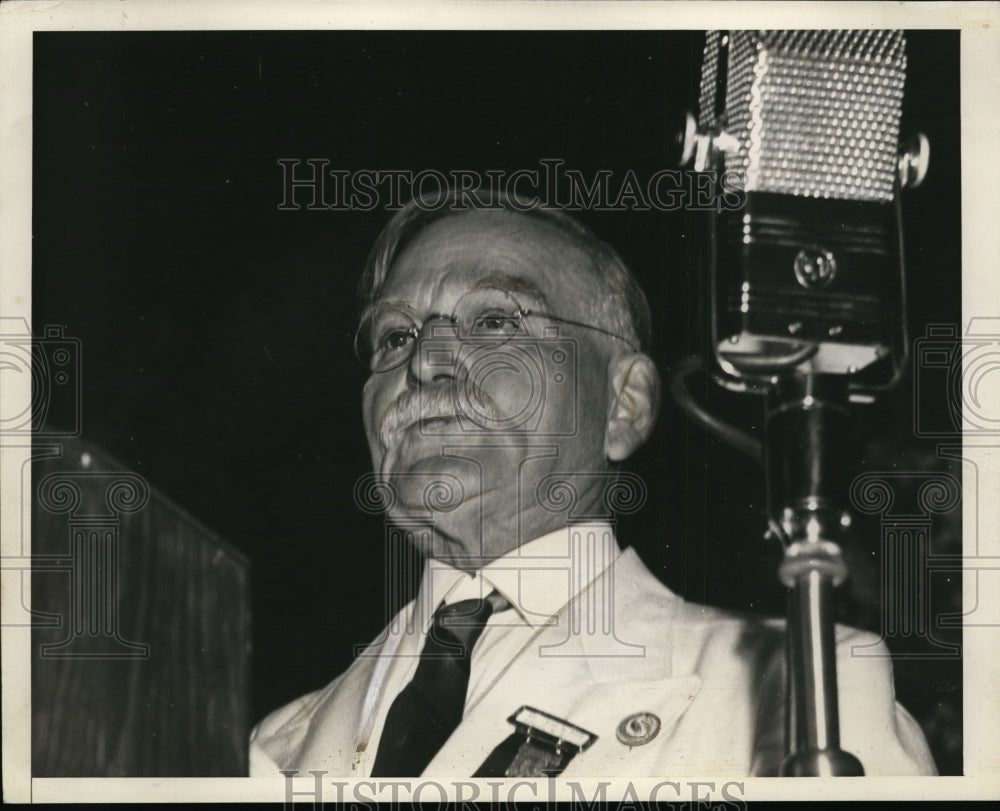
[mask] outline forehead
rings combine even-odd
[[[501,210],[487,210],[454,214],[432,223],[418,233],[396,258],[380,296],[381,300],[415,300],[421,297],[442,294],[451,287],[468,289],[478,283],[503,284],[506,278],[509,291],[558,300],[579,288],[581,280],[592,281],[592,262],[584,249],[556,226],[538,218]]]

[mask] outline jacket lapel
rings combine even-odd
[[[325,689],[319,697],[318,708],[309,720],[295,761],[317,765],[310,768],[324,769],[334,774],[347,775],[364,774],[358,769],[363,759],[374,758],[374,752],[367,752],[374,713],[380,701],[387,670],[393,663],[393,656],[403,637],[383,632],[383,636],[374,642],[353,663],[343,676]],[[405,628],[412,627],[409,614],[413,607],[412,603],[394,618],[393,623]]]

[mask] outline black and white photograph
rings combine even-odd
[[[767,798],[811,798],[814,784],[848,799],[995,796],[997,533],[1000,301],[997,284],[998,5],[973,3],[950,17],[906,4],[725,4],[681,14],[681,4],[554,3],[379,6],[290,3],[288,16],[254,3],[206,4],[206,17],[156,4],[84,2],[28,23],[32,2],[0,7],[5,71],[0,128],[0,359],[5,799],[21,802],[152,799],[363,802],[537,802],[736,805]]]

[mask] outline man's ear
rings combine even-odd
[[[624,460],[648,439],[654,428],[660,400],[660,379],[652,359],[643,354],[630,354],[617,357],[611,363],[610,374],[611,394],[605,438],[605,455],[612,462]]]

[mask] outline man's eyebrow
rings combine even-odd
[[[543,305],[547,304],[548,300],[541,288],[531,280],[523,277],[504,274],[492,274],[479,279],[472,285],[471,290],[496,290],[507,293],[524,295],[533,299]],[[380,301],[373,305],[368,315],[369,320],[373,320],[387,313],[399,312],[416,320],[417,312],[411,304],[404,300],[390,300]]]
[[[400,300],[394,300],[390,301],[381,301],[375,304],[371,309],[369,317],[372,320],[386,313],[397,312],[401,313],[410,317],[416,317],[416,311],[408,302]]]
[[[547,298],[539,286],[527,278],[502,274],[493,274],[480,279],[473,285],[473,289],[494,289],[502,292],[519,294],[531,297],[542,303],[547,303]]]

